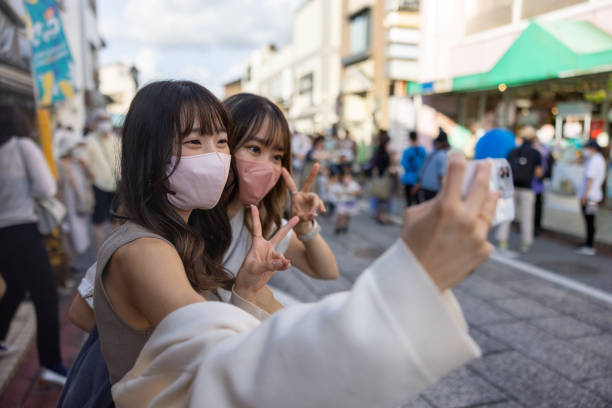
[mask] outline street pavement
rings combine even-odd
[[[612,407],[612,304],[589,295],[589,291],[575,290],[528,273],[527,264],[551,270],[551,275],[573,279],[605,293],[611,292],[612,258],[605,254],[594,257],[582,257],[574,254],[570,243],[548,236],[537,238],[530,254],[513,256],[508,262],[489,261],[454,289],[470,327],[470,332],[482,349],[484,357],[451,373],[413,401],[407,401],[403,408],[502,407]],[[400,234],[400,226],[379,226],[367,215],[361,214],[353,219],[348,235],[333,235],[333,218],[321,218],[322,232],[337,257],[341,275],[336,281],[316,281],[293,269],[277,273],[270,284],[281,291],[283,302],[291,303],[292,299],[304,302],[316,301],[328,294],[348,289],[373,260],[385,251]],[[39,385],[36,347],[32,343],[34,314],[30,305],[26,303],[13,323],[10,336],[24,348],[20,364],[6,359],[0,360],[0,371],[5,389],[0,396],[0,407],[54,407],[60,391],[59,387]],[[72,295],[61,297],[61,325],[64,362],[69,365],[73,362],[85,335],[67,321],[66,314]],[[517,238],[514,232],[509,246],[514,247]],[[30,340],[17,340],[29,334]],[[89,264],[88,258],[82,266]]]
[[[612,304],[530,274],[521,269],[490,260],[454,289],[470,327],[470,332],[484,352],[482,358],[451,373],[416,399],[406,403],[403,408],[417,408],[492,407],[501,408],[524,407],[612,407]],[[316,281],[294,269],[276,274],[270,284],[302,301],[314,301],[334,292],[349,289],[365,268],[399,237],[400,226],[380,226],[364,214],[354,218],[348,235],[333,235],[333,220],[322,220],[323,233],[337,257],[341,277],[336,281]],[[530,254],[518,257],[518,261],[533,261],[542,265],[560,268],[566,276],[575,276],[582,273],[588,274],[590,283],[601,288],[610,282],[612,258],[601,256],[590,258],[575,256],[570,245],[544,238],[537,241]]]

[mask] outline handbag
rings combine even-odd
[[[380,200],[388,200],[391,196],[391,184],[386,170],[382,175],[372,177],[370,188],[370,194],[374,197]]]
[[[60,225],[66,215],[66,208],[61,202],[54,197],[35,200],[35,212],[38,218],[38,230],[43,235],[48,235]],[[22,162],[24,166],[28,180],[32,185],[32,178],[21,145],[18,140],[18,147]]]

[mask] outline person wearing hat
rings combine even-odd
[[[595,140],[591,140],[583,146],[583,155],[586,160],[584,168],[584,173],[583,180],[578,190],[578,195],[580,202],[582,213],[585,220],[586,230],[586,239],[584,244],[576,249],[576,253],[584,255],[595,255],[594,243],[596,230],[596,224],[595,219],[597,212],[598,204],[603,198],[602,187],[605,179],[606,171],[606,164],[600,148]]]
[[[439,133],[434,142],[434,149],[427,155],[419,172],[419,182],[413,187],[412,194],[414,195],[421,190],[425,201],[429,200],[435,197],[442,185],[442,180],[446,173],[446,155],[450,147],[447,134],[442,128],[439,128]]]

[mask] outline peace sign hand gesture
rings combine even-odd
[[[298,191],[296,184],[286,168],[282,167],[282,176],[291,194],[291,216],[297,216],[299,219],[299,223],[296,228],[296,232],[299,234],[307,234],[312,227],[311,221],[317,217],[319,211],[325,213],[326,211],[325,205],[318,195],[309,191],[316,178],[320,167],[318,163],[315,163],[301,189]]]
[[[251,205],[252,224],[253,230],[252,243],[251,248],[244,261],[237,275],[234,290],[239,296],[248,301],[254,303],[258,292],[265,286],[276,270],[285,270],[289,268],[290,262],[281,254],[275,251],[274,248],[298,222],[298,218],[294,217],[286,224],[279,229],[269,240],[264,239],[262,235],[262,228],[258,210],[256,206]]]

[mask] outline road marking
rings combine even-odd
[[[519,260],[506,258],[498,253],[493,253],[490,258],[495,261],[510,266],[521,271],[538,277],[565,287],[586,295],[606,302],[612,304],[612,294],[592,287],[579,282],[573,279],[561,276],[555,273],[537,266]]]

